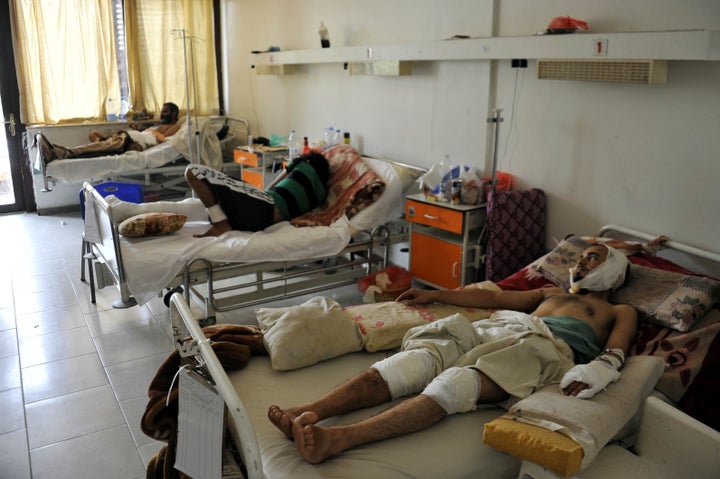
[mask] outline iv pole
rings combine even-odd
[[[192,45],[193,38],[187,35],[186,29],[174,29],[170,31],[171,35],[179,32],[183,43],[183,54],[185,70],[185,83],[187,110],[188,146],[188,150],[190,157],[190,163],[200,162],[200,148],[199,137],[200,133],[198,127],[199,127],[197,102],[196,83],[193,76],[193,100],[195,107],[195,136],[197,151],[197,156],[193,159],[193,153],[192,138],[189,133],[192,129],[192,121],[190,111],[191,100],[190,91],[190,70],[194,71],[195,66]],[[188,39],[190,42],[191,60],[191,64],[188,63],[187,50]]]

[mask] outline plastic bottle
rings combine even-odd
[[[350,132],[344,132],[343,137],[343,144],[349,145],[351,144],[350,137]]]
[[[326,145],[326,147],[329,147],[334,146],[334,129],[331,125],[331,127],[326,128],[324,132],[324,137]]]
[[[330,47],[330,43],[328,31],[327,27],[325,26],[323,22],[321,22],[319,30],[319,34],[321,42],[321,47],[324,48],[328,48]]]
[[[342,132],[338,129],[336,129],[334,135],[333,139],[333,143],[334,145],[338,145],[343,144]]]
[[[306,154],[311,152],[309,151],[311,151],[309,146],[308,137],[304,137],[303,140],[303,147],[302,154]]]
[[[120,107],[119,103],[116,99],[108,98],[106,108],[106,122],[112,122],[117,121]]]
[[[301,148],[301,143],[300,139],[296,133],[294,129],[290,133],[288,140],[289,158],[292,160],[300,156]]]

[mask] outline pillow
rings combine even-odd
[[[264,336],[265,347],[270,356],[272,367],[280,371],[297,369],[348,353],[361,350],[363,346],[361,335],[356,325],[343,310],[341,305],[330,298],[318,296],[296,306],[277,308],[259,308],[255,310],[257,319]]]
[[[118,199],[113,194],[105,198],[111,208],[111,217],[114,223],[117,224],[133,216],[145,213],[157,212],[181,214],[187,216],[187,221],[207,221],[208,217],[207,210],[199,198],[187,198],[180,201],[162,201],[143,203],[134,203]]]
[[[289,222],[296,226],[328,226],[344,215],[349,219],[378,199],[385,189],[385,183],[375,171],[368,167],[358,153],[351,147],[347,145],[340,145],[327,149],[323,153],[328,160],[330,168],[330,177],[328,181],[328,197],[326,203],[309,212],[294,218]]]
[[[152,213],[145,213],[133,216],[121,222],[118,228],[120,234],[129,237],[135,237],[156,236],[171,233],[177,231],[182,228],[188,218],[184,214],[170,213],[154,212]]]
[[[720,282],[704,277],[675,272],[665,271],[638,265],[631,265],[630,274],[625,284],[610,297],[611,302],[629,304],[637,309],[640,320],[660,325],[681,331],[686,331],[705,314],[712,305],[720,299]],[[596,239],[573,236],[562,241],[549,253],[535,262],[533,266],[545,277],[553,283],[566,289],[569,287],[569,268],[575,265],[583,250],[593,242],[606,242],[630,254],[651,249],[657,240],[646,245],[638,243],[621,243],[603,238]]]
[[[587,467],[605,444],[622,431],[623,438],[637,431],[623,430],[623,426],[632,419],[653,389],[665,367],[665,363],[659,358],[647,356],[635,356],[629,358],[618,381],[610,385],[591,399],[579,399],[563,395],[556,384],[551,384],[514,404],[507,413],[485,425],[483,436],[483,442],[497,449],[522,459],[530,460],[559,474],[567,476]]]
[[[357,324],[364,339],[364,347],[366,351],[371,352],[391,349],[399,347],[405,334],[410,328],[424,324],[458,313],[463,314],[468,320],[473,321],[488,318],[492,312],[491,310],[463,307],[438,303],[412,306],[393,301],[375,303],[345,307],[345,311]],[[465,286],[496,290],[500,290],[492,282],[486,281],[479,283]]]
[[[637,265],[631,265],[630,274],[625,286],[613,293],[611,300],[615,303],[631,304],[639,311],[641,320],[685,332],[705,315],[711,306],[720,299],[720,282],[705,277],[685,275],[667,271],[659,270]]]

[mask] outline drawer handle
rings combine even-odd
[[[452,268],[452,278],[456,279],[459,278],[459,267],[460,263],[458,262],[454,262]]]
[[[426,219],[433,220],[437,220],[441,217],[438,216],[435,216],[425,213],[424,216]]]

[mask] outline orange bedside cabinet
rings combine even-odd
[[[287,158],[288,150],[285,148],[276,147],[272,148],[240,146],[235,148],[233,151],[234,162],[241,165],[241,176],[242,180],[264,190],[265,185],[265,175],[269,169],[274,171],[273,167],[276,161],[283,161]]]
[[[480,262],[480,249],[477,243],[486,218],[486,205],[455,205],[428,201],[422,193],[406,196],[405,217],[410,226],[410,271],[414,279],[436,288],[452,289],[476,281]]]

